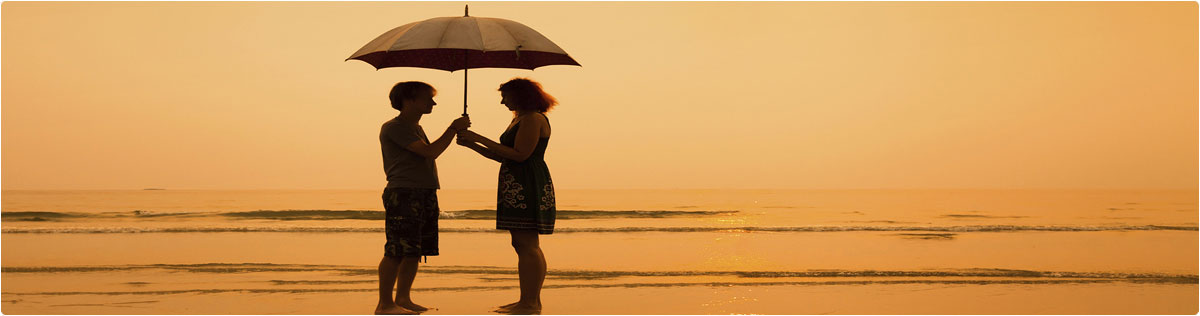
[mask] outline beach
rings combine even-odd
[[[1191,191],[949,190],[561,190],[557,232],[540,239],[550,268],[543,292],[544,314],[1193,314],[1197,312],[1197,200]],[[224,191],[190,190],[66,191],[5,191],[3,203],[3,312],[7,314],[364,314],[372,312],[377,295],[377,266],[383,242],[378,192],[367,190]],[[487,190],[441,190],[441,255],[427,258],[415,280],[413,299],[436,309],[426,314],[481,314],[517,298],[516,261],[506,232],[496,230],[488,212],[494,205],[494,192]]]
[[[430,212],[428,191],[389,199],[393,237],[438,216],[439,255],[422,258],[411,296],[431,314],[484,315],[519,298],[518,260],[509,231],[497,230],[497,199],[504,198],[503,224],[547,229],[550,207],[555,207],[553,234],[538,237],[548,271],[541,294],[542,314],[610,315],[809,314],[866,315],[955,314],[1200,314],[1200,120],[1200,2],[1027,2],[686,2],[146,1],[9,1],[2,4],[3,175],[0,190],[0,314],[370,314],[376,310],[385,237],[384,187],[437,189],[438,213]],[[541,267],[529,236],[517,233],[525,267]]]

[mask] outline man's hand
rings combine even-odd
[[[457,119],[456,119],[450,124],[450,128],[456,131],[461,131],[465,130],[471,126],[470,120],[468,116],[463,116]]]

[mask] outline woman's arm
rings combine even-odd
[[[514,147],[505,146],[480,135],[474,134],[472,139],[468,140],[478,142],[489,151],[503,158],[519,162],[524,162],[532,154],[538,143],[542,128],[547,124],[542,115],[528,115],[520,119]]]
[[[476,143],[473,143],[459,136],[458,140],[458,144],[473,150],[482,156],[491,160],[498,162],[502,162],[502,158],[499,156],[494,154],[489,151],[484,147]]]

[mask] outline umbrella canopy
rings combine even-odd
[[[356,59],[364,61],[378,69],[389,67],[412,67],[437,69],[449,71],[464,70],[464,115],[466,115],[466,70],[473,68],[505,68],[532,69],[549,65],[580,65],[562,49],[547,38],[531,28],[514,21],[496,18],[473,17],[466,15],[462,17],[442,17],[406,24],[386,32],[370,42],[345,60]]]
[[[547,38],[531,28],[514,21],[504,19],[463,16],[465,17],[439,17],[400,26],[381,35],[364,46],[347,59],[359,59],[377,68],[396,67],[413,67],[437,69],[450,71],[474,68],[509,68],[530,69],[550,65],[580,65],[562,49]]]

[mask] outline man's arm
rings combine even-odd
[[[457,132],[452,129],[448,128],[439,138],[432,143],[427,144],[422,140],[418,140],[408,144],[405,148],[410,151],[429,159],[436,159],[447,149]]]
[[[408,144],[405,148],[410,151],[429,159],[436,159],[447,149],[457,133],[461,130],[465,129],[470,126],[470,119],[464,116],[457,119],[451,123],[440,137],[432,143],[427,144],[422,140],[414,141]]]

